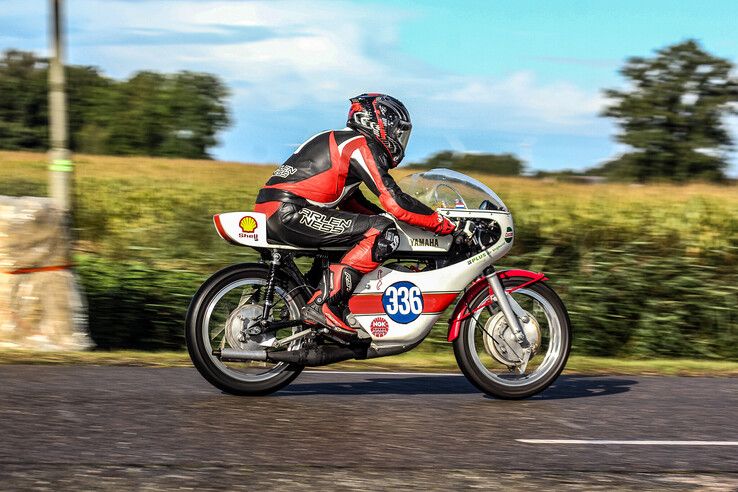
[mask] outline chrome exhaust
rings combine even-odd
[[[267,354],[266,350],[244,350],[229,348],[224,348],[221,350],[217,350],[213,351],[213,355],[220,358],[221,361],[239,362],[240,361],[267,361]]]

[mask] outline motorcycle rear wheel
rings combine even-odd
[[[234,395],[265,395],[279,390],[294,380],[304,368],[300,365],[283,363],[274,364],[263,362],[239,363],[225,363],[213,354],[214,350],[225,348],[258,349],[262,347],[250,337],[246,343],[237,339],[243,324],[241,320],[244,316],[256,316],[261,314],[270,269],[266,265],[246,264],[231,266],[217,272],[202,285],[191,301],[186,318],[186,341],[191,360],[202,376],[217,388]],[[281,315],[281,319],[298,319],[305,301],[301,288],[288,278],[278,275],[275,284],[272,317]],[[300,341],[294,341],[290,349],[298,348]],[[296,329],[288,329],[288,333],[282,333],[279,337],[288,335]]]
[[[496,303],[481,309],[477,309],[491,296],[486,288],[469,303],[469,309],[475,314],[462,322],[459,335],[453,342],[455,357],[460,368],[470,382],[483,392],[500,399],[524,399],[543,391],[555,381],[565,367],[571,347],[571,324],[564,304],[555,292],[545,284],[539,282],[513,292],[512,296],[535,319],[538,330],[539,343],[538,352],[531,358],[524,374],[519,373],[499,360],[505,356],[493,347],[491,333],[496,326],[504,330],[506,325],[499,325],[502,316]],[[527,282],[528,278],[516,277],[503,280],[505,289]]]

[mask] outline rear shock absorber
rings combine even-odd
[[[276,278],[281,261],[281,253],[277,250],[272,250],[271,255],[272,259],[269,272],[269,276],[265,296],[264,307],[262,317],[260,323],[262,327],[266,327],[267,325],[271,310],[274,304],[273,301]]]

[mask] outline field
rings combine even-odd
[[[545,271],[568,306],[575,330],[574,351],[581,355],[659,357],[699,357],[738,360],[738,187],[700,184],[675,185],[568,184],[531,179],[473,175],[493,188],[503,199],[514,214],[517,239],[512,253],[501,264]],[[222,162],[78,155],[76,176],[75,257],[90,305],[90,326],[97,345],[106,348],[175,349],[182,347],[182,319],[189,299],[199,283],[217,268],[255,258],[253,251],[226,245],[210,226],[213,213],[250,209],[257,191],[274,167]],[[0,152],[0,195],[42,195],[46,193],[46,156],[36,153]],[[442,340],[445,329],[439,322],[431,338],[421,346],[426,351],[448,350]],[[397,170],[398,178],[408,172]]]

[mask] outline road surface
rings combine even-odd
[[[414,488],[428,490],[470,487],[534,490],[552,486],[578,490],[596,490],[656,488],[738,490],[738,378],[616,377],[563,377],[546,393],[525,401],[502,401],[483,396],[458,375],[305,372],[290,387],[270,397],[248,398],[225,395],[206,383],[194,369],[68,366],[1,366],[0,371],[0,489],[12,489],[192,489],[373,490]]]

